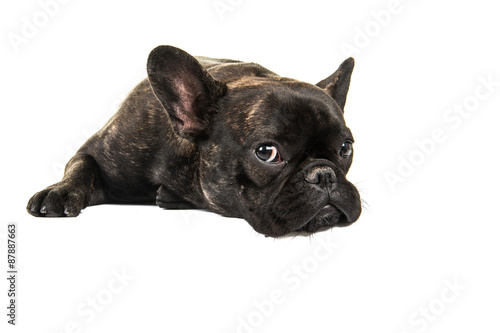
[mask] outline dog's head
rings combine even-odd
[[[174,131],[181,137],[194,143],[199,154],[198,165],[200,185],[206,206],[217,213],[246,219],[257,232],[274,237],[301,231],[311,233],[331,227],[348,225],[357,220],[361,212],[360,198],[355,186],[345,179],[352,162],[354,137],[344,121],[343,112],[354,62],[352,57],[343,62],[335,73],[315,85],[273,75],[249,76],[225,83],[217,80],[206,71],[195,58],[181,50],[167,46],[161,46],[151,52],[148,62],[148,75],[153,90],[169,115]]]

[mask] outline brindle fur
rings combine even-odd
[[[338,153],[339,146],[347,139],[352,141],[352,136],[343,119],[343,111],[353,65],[353,59],[346,60],[334,74],[316,85],[281,77],[257,64],[232,60],[201,57],[195,59],[183,51],[169,46],[161,46],[152,51],[148,61],[148,77],[137,85],[106,125],[88,140],[68,163],[62,180],[33,196],[26,207],[33,216],[77,216],[86,206],[107,203],[155,203],[164,208],[203,208],[228,216],[245,218],[255,230],[269,236],[278,236],[298,230],[312,232],[338,224],[350,224],[357,219],[361,211],[359,195],[355,187],[344,178],[353,160],[341,158]],[[285,162],[278,165],[266,165],[255,157],[255,147],[266,142],[278,144]],[[323,186],[311,185],[310,179],[326,168],[331,171],[329,176],[335,180]],[[335,204],[335,211],[327,216],[316,216],[319,207],[328,203]]]

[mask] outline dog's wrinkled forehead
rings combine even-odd
[[[229,103],[233,116],[227,118],[230,127],[235,133],[237,137],[244,138],[254,137],[263,140],[274,140],[276,135],[279,135],[281,140],[295,141],[311,135],[318,135],[318,131],[325,129],[332,132],[340,132],[345,125],[342,111],[333,99],[321,89],[313,85],[289,79],[279,79],[281,80],[258,82],[248,82],[244,85],[234,86],[231,91]]]

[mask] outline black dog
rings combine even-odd
[[[61,181],[35,194],[28,203],[27,211],[34,216],[77,216],[86,206],[107,203],[154,203],[165,208],[203,208],[226,216],[245,218],[257,232],[275,237],[297,231],[314,232],[338,225],[347,225],[357,220],[361,212],[360,198],[357,189],[345,179],[352,161],[353,136],[344,121],[343,112],[354,62],[352,58],[346,59],[334,74],[315,85],[279,76],[257,64],[230,60],[194,57],[175,47],[159,46],[150,53],[147,66],[148,77],[133,90],[105,126],[88,140],[68,163]]]

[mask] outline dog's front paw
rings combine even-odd
[[[27,207],[27,211],[32,215],[38,217],[73,217],[78,216],[82,209],[87,206],[84,191],[75,188],[70,185],[64,184],[61,182],[48,187],[45,189],[35,194],[29,201]]]
[[[157,192],[156,201],[156,205],[162,208],[169,209],[194,209],[195,207],[190,203],[169,192],[162,186],[160,186]]]

